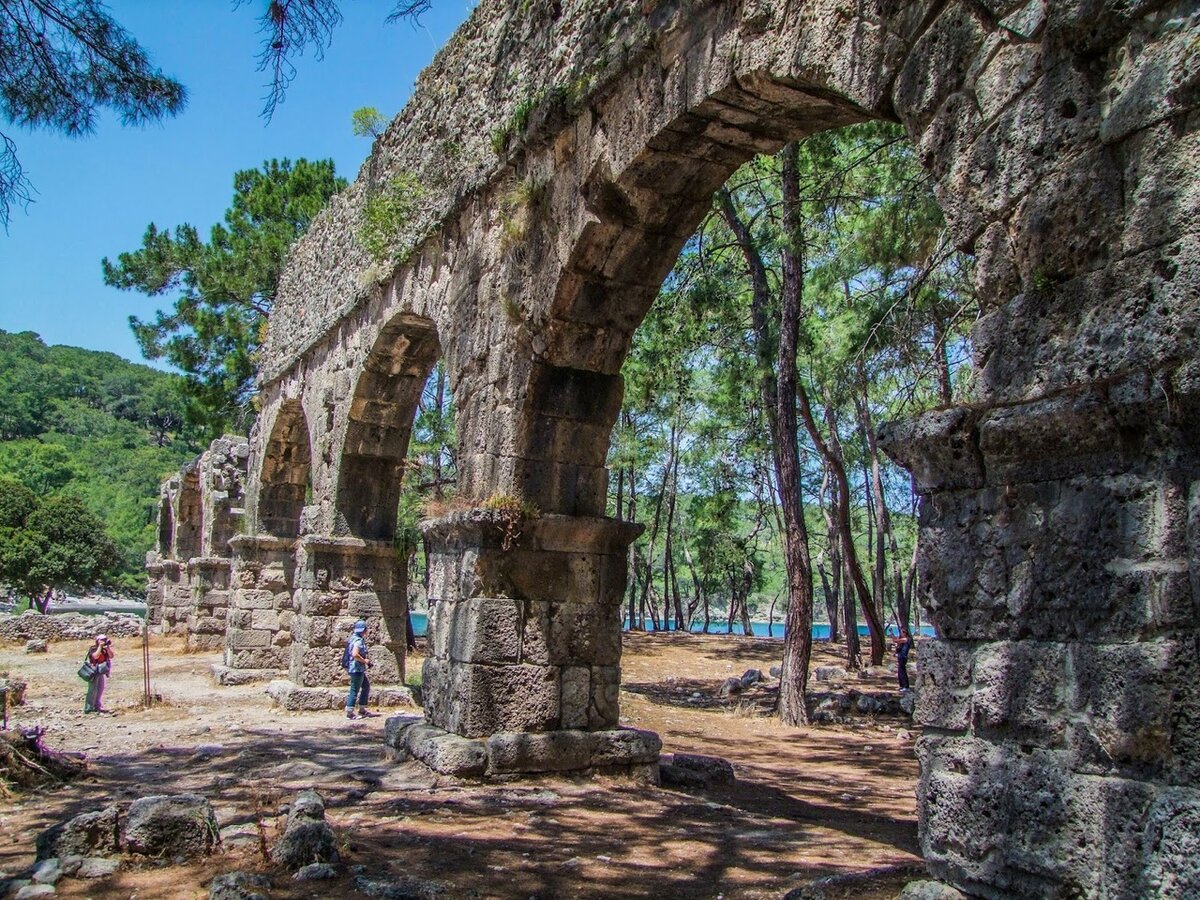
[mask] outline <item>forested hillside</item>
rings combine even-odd
[[[14,478],[41,496],[69,493],[78,496],[104,523],[122,552],[121,585],[134,590],[144,585],[144,555],[154,542],[154,519],[159,481],[201,450],[198,441],[186,430],[179,377],[127,361],[113,354],[63,346],[47,346],[34,332],[11,333],[0,330],[0,477]]]

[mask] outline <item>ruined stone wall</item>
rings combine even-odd
[[[955,243],[974,254],[982,315],[974,330],[977,402],[886,429],[883,444],[916,475],[921,494],[922,597],[944,640],[930,648],[917,713],[922,720],[920,810],[922,848],[934,874],[980,896],[1188,896],[1200,891],[1189,831],[1200,818],[1195,683],[1200,602],[1197,332],[1200,327],[1200,21],[1195,0],[1125,4],[1068,1],[911,3],[493,0],[483,3],[437,59],[358,177],[296,246],[282,280],[263,358],[264,430],[253,437],[252,482],[276,459],[311,462],[312,502],[303,515],[309,541],[388,539],[358,507],[382,505],[368,478],[397,475],[411,403],[400,374],[416,379],[435,341],[455,387],[461,497],[522,496],[551,517],[587,523],[604,510],[604,453],[622,390],[619,368],[660,283],[721,184],[744,160],[821,130],[871,118],[902,121],[936,187]],[[612,637],[605,620],[582,627],[563,658],[538,657],[543,608],[602,610],[605,593],[586,580],[553,580],[552,596],[504,567],[507,551],[451,522],[432,522],[426,533],[440,586],[431,592],[430,722],[471,742],[490,729],[545,731],[548,748],[582,727],[580,673],[588,669],[588,722],[608,665],[593,655]],[[355,237],[366,196],[407,172],[427,189],[420,214],[400,229],[395,265],[373,266]],[[562,544],[531,538],[529,572],[593,550],[581,531]],[[312,602],[347,608],[354,580],[311,573]],[[305,428],[271,451],[285,413]],[[513,201],[518,185],[538,187],[536,209]]]
[[[208,650],[223,647],[229,598],[230,540],[241,528],[249,444],[244,438],[226,436],[212,442],[208,449],[177,474],[164,481],[160,489],[157,548],[147,555],[148,590],[147,595],[149,625],[161,633],[185,635],[189,647]]]

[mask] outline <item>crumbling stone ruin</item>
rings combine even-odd
[[[716,188],[753,155],[835,126],[875,119],[901,122],[931,174],[955,242],[975,255],[983,314],[974,331],[978,401],[884,428],[883,441],[920,484],[923,600],[943,639],[928,651],[918,706],[921,842],[932,875],[978,896],[1185,896],[1200,889],[1190,830],[1200,814],[1199,640],[1200,416],[1198,211],[1200,207],[1200,28],[1195,0],[1132,4],[1029,0],[942,3],[730,0],[484,0],[420,79],[411,102],[379,140],[355,183],[335,199],[293,251],[270,323],[261,369],[262,414],[250,441],[244,534],[233,540],[231,608],[266,622],[288,595],[301,623],[286,649],[269,640],[230,653],[260,650],[301,684],[328,668],[342,616],[373,614],[371,641],[403,650],[404,573],[390,552],[403,463],[420,386],[439,357],[451,378],[458,419],[458,492],[470,508],[424,523],[431,564],[430,657],[425,667],[426,722],[410,752],[435,745],[432,766],[498,734],[526,734],[567,769],[589,767],[578,734],[609,735],[618,765],[619,611],[631,526],[604,518],[608,438],[622,398],[619,370],[634,332]],[[419,185],[418,213],[395,224],[391,262],[373,260],[357,238],[369,198]],[[520,498],[541,512],[518,523],[482,506],[495,497]],[[646,759],[643,745],[628,747],[624,762]]]
[[[229,609],[231,566],[228,543],[242,528],[246,466],[250,448],[245,438],[225,436],[217,440],[191,464],[161,484],[156,549],[147,554],[148,587],[147,598],[149,624],[155,631],[185,635],[189,647],[204,651],[224,648],[230,620]]]

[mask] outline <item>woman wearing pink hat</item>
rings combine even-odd
[[[84,713],[103,713],[107,711],[102,708],[102,698],[115,654],[113,650],[111,641],[105,634],[100,634],[95,638],[95,642],[88,651],[85,661],[95,668],[95,674],[88,682],[88,688],[84,709]]]

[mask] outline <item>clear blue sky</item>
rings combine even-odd
[[[112,351],[132,360],[142,360],[127,323],[130,315],[148,318],[174,300],[107,288],[101,280],[100,258],[139,248],[147,223],[169,228],[188,221],[205,232],[222,217],[232,196],[232,174],[274,157],[334,158],[338,173],[352,181],[370,149],[370,139],[351,135],[351,112],[372,105],[390,118],[406,103],[418,74],[474,7],[472,0],[436,0],[418,29],[407,23],[383,24],[391,0],[343,0],[344,19],[322,61],[309,54],[297,60],[298,74],[269,126],[260,116],[267,75],[256,70],[259,39],[256,20],[267,0],[254,0],[235,9],[232,0],[109,0],[110,11],[149,51],[155,64],[187,86],[190,100],[181,114],[145,128],[125,128],[106,114],[94,134],[76,140],[47,132],[25,132],[0,121],[0,129],[16,140],[19,158],[37,193],[27,211],[14,207],[7,235],[0,228],[0,330],[38,332],[46,342]]]

